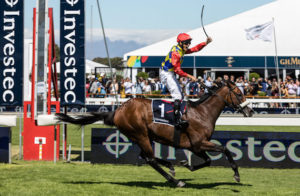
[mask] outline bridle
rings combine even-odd
[[[239,94],[234,91],[237,87],[238,86],[234,86],[232,89],[231,87],[227,85],[227,86],[229,89],[229,95],[231,102],[232,103],[228,103],[224,98],[225,103],[227,106],[232,108],[237,111],[242,112],[243,112],[243,109],[251,102],[247,101],[243,102],[242,99],[243,95],[241,94]],[[237,104],[233,104],[233,95],[234,95],[236,99],[237,99],[239,103]]]
[[[218,97],[223,101],[225,102],[225,105],[239,112],[243,112],[243,109],[251,102],[247,101],[242,102],[242,94],[239,94],[234,91],[237,87],[238,86],[234,86],[232,89],[229,85],[225,85],[222,81],[222,86],[220,88],[224,87],[226,86],[229,90],[228,95],[231,101],[231,103],[230,103],[225,99],[221,96],[216,93],[217,92],[212,90],[203,83],[200,85],[202,85],[207,89],[209,93]],[[237,104],[233,104],[233,95],[237,99],[239,103]]]

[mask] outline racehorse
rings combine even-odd
[[[210,90],[210,96],[202,103],[198,100],[194,102],[188,101],[187,112],[183,114],[182,118],[189,121],[189,127],[184,131],[180,131],[180,141],[178,146],[174,146],[173,136],[174,132],[174,127],[168,125],[155,123],[153,121],[153,116],[151,108],[151,100],[142,98],[133,98],[124,103],[113,112],[93,113],[89,115],[76,117],[72,117],[61,113],[57,113],[57,118],[61,121],[82,125],[90,124],[103,119],[105,125],[116,125],[117,129],[129,138],[139,146],[141,150],[141,157],[152,167],[170,182],[175,184],[176,186],[181,187],[185,185],[185,183],[174,178],[175,172],[171,163],[165,160],[155,158],[151,144],[152,140],[165,145],[173,146],[177,148],[188,149],[204,160],[204,163],[194,166],[189,166],[186,160],[182,161],[182,165],[188,168],[189,170],[194,171],[207,166],[210,166],[211,160],[205,152],[220,152],[225,154],[234,172],[234,178],[238,183],[241,179],[238,171],[238,167],[233,158],[230,152],[226,147],[212,143],[210,140],[214,131],[216,121],[220,115],[225,106],[228,106],[243,113],[246,118],[252,116],[252,111],[247,105],[247,101],[243,94],[235,84],[229,81],[225,81],[215,90]],[[164,171],[160,165],[167,166],[170,170],[171,175]]]

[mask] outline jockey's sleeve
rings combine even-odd
[[[188,54],[200,51],[202,48],[206,46],[206,42],[203,42],[193,47],[188,49],[185,53],[186,54]]]
[[[180,59],[181,57],[179,53],[175,51],[173,52],[172,53],[172,59],[171,61],[174,68],[174,72],[180,76],[182,77],[186,77],[187,75],[188,74],[181,69],[181,64]]]

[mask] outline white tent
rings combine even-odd
[[[211,44],[200,52],[192,54],[198,56],[275,56],[275,49],[274,42],[266,42],[259,40],[250,41],[246,39],[246,34],[245,29],[248,28],[271,21],[274,17],[274,22],[277,41],[278,56],[300,56],[300,21],[299,23],[300,15],[299,9],[300,7],[300,0],[276,0],[276,1],[242,13],[205,26],[207,33],[212,37],[213,41]],[[165,56],[171,48],[171,46],[176,44],[176,37],[171,38],[125,54],[123,59],[126,60],[130,56]],[[206,38],[201,27],[200,28],[187,32],[193,38],[192,45],[206,40]]]
[[[109,66],[102,64],[86,59],[85,61],[86,65],[85,69],[86,74],[92,74],[90,73],[94,74],[95,70],[96,67],[97,69],[97,73],[110,73],[110,69]],[[56,64],[58,73],[60,73],[60,62],[59,62],[57,63]],[[115,72],[115,68],[113,68],[113,72]]]

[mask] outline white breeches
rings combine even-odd
[[[182,93],[181,87],[179,83],[175,77],[175,76],[174,72],[171,72],[162,70],[160,74],[160,79],[163,84],[166,85],[166,86],[169,91],[171,95],[174,100],[183,100],[184,97]]]

